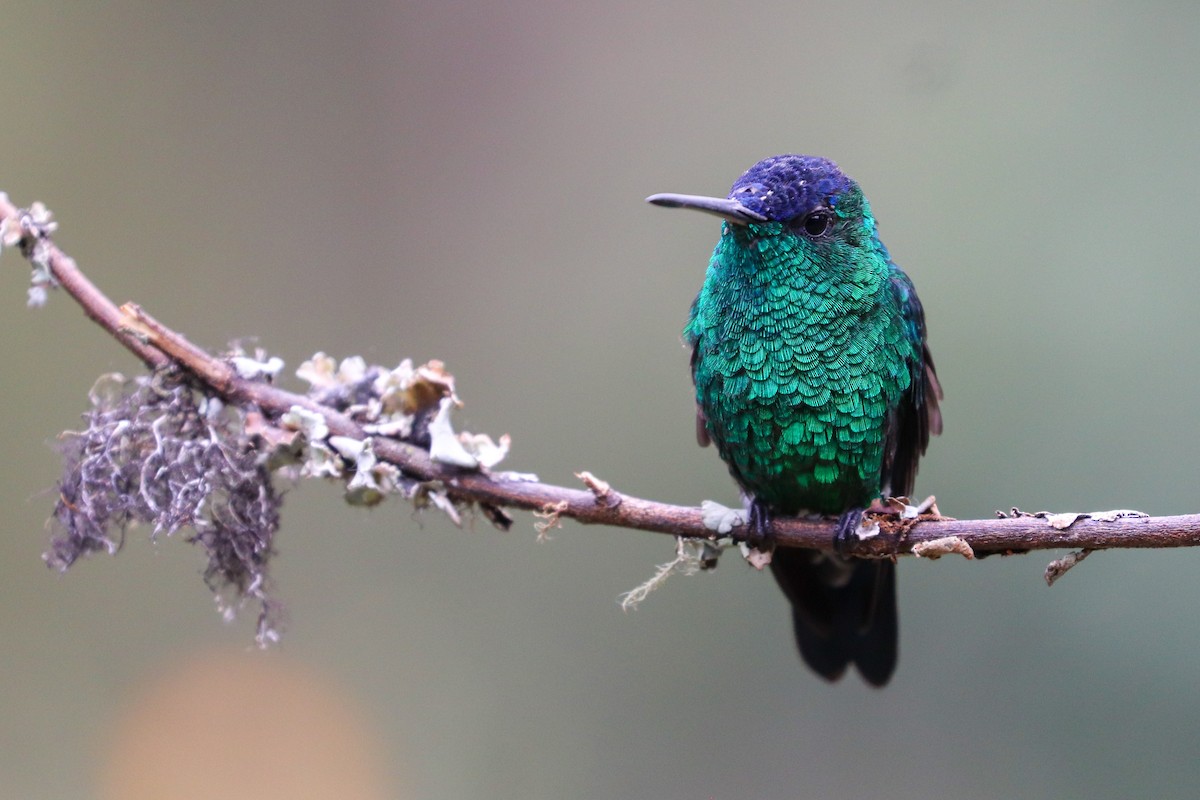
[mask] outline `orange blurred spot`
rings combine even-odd
[[[374,800],[388,796],[378,747],[360,713],[329,679],[275,652],[216,652],[202,652],[173,665],[133,696],[114,726],[102,767],[100,796],[109,800],[195,800],[253,798],[257,800],[327,798]]]

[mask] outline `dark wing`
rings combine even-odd
[[[696,319],[699,300],[699,294],[691,305],[688,323],[685,329],[683,338],[685,346],[690,348],[691,352],[689,365],[694,385],[696,380],[696,370],[699,353],[699,338],[694,331],[693,326]],[[696,434],[698,442],[701,447],[708,447],[711,443],[711,439],[707,429],[707,420],[697,399],[696,410]]]
[[[712,443],[707,428],[707,420],[701,407],[697,399],[696,408],[696,434],[698,442],[701,447],[707,447]],[[698,356],[698,342],[694,339],[684,342],[691,346],[691,351],[690,366],[694,382],[696,364]]]
[[[923,309],[910,279],[894,264],[891,270],[892,287],[903,311],[906,337],[913,344],[914,356],[909,363],[911,379],[910,385],[891,414],[886,433],[881,492],[886,495],[909,496],[913,488],[919,459],[925,452],[931,435],[942,433],[940,405],[943,393],[927,343]]]

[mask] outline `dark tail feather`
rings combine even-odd
[[[849,664],[855,664],[865,680],[876,687],[888,683],[897,663],[898,627],[895,594],[895,564],[886,560],[842,560],[809,550],[777,548],[773,555],[772,572],[793,607],[794,630],[801,656],[814,671],[831,681],[839,679]]]

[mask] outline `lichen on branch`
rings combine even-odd
[[[0,249],[18,249],[32,266],[30,305],[42,305],[48,289],[63,285],[91,317],[144,361],[151,372],[131,379],[115,374],[104,376],[93,387],[82,430],[60,436],[64,465],[54,515],[54,532],[44,561],[63,572],[83,557],[100,552],[116,554],[132,525],[148,525],[152,538],[189,529],[188,540],[201,546],[209,559],[203,575],[227,617],[250,601],[259,604],[257,640],[263,645],[278,638],[283,609],[271,592],[269,565],[280,520],[283,493],[279,488],[306,476],[342,481],[349,504],[372,507],[393,494],[410,500],[417,509],[441,509],[457,524],[472,498],[451,494],[438,476],[417,476],[375,453],[377,440],[429,452],[430,461],[472,471],[493,466],[507,454],[509,439],[453,432],[449,413],[459,404],[453,378],[437,360],[416,367],[407,358],[394,368],[370,365],[356,355],[339,361],[319,352],[296,370],[310,388],[301,396],[273,386],[284,363],[260,351],[249,355],[236,347],[223,358],[214,358],[131,303],[118,307],[102,294],[49,239],[57,225],[44,205],[19,210],[0,192]],[[512,520],[497,506],[479,503],[480,512],[494,525],[506,529]]]
[[[57,529],[44,560],[62,572],[82,557],[96,552],[117,553],[131,524],[151,525],[152,537],[192,529],[187,539],[202,546],[210,561],[203,575],[228,618],[249,600],[259,603],[257,639],[262,645],[278,639],[282,608],[272,595],[268,570],[284,494],[276,486],[310,476],[343,481],[346,499],[351,505],[374,506],[393,494],[411,500],[418,509],[438,508],[459,525],[463,502],[452,500],[438,483],[413,479],[374,453],[374,437],[333,436],[323,416],[296,405],[272,423],[254,403],[228,404],[186,372],[168,367],[131,379],[115,374],[103,376],[90,393],[91,408],[84,416],[84,429],[61,436],[64,465],[54,517]],[[453,378],[438,361],[415,367],[407,359],[394,369],[368,365],[359,356],[337,361],[320,352],[297,370],[310,385],[309,398],[360,423],[365,431],[432,450],[453,451],[454,463],[463,466],[494,465],[507,449],[485,435],[453,434],[448,407],[456,402]],[[259,352],[252,357],[238,351],[228,358],[242,380],[267,382],[279,372],[283,362]]]
[[[222,611],[229,616],[248,598],[260,603],[257,638],[262,644],[277,639],[280,607],[269,595],[268,565],[280,519],[281,495],[275,488],[271,472],[245,430],[243,413],[197,391],[178,375],[161,372],[129,379],[115,374],[102,377],[90,393],[91,407],[84,415],[84,430],[64,433],[60,439],[64,464],[54,516],[58,529],[44,558],[50,566],[63,572],[80,558],[95,552],[117,553],[131,524],[151,525],[152,537],[191,528],[188,540],[200,544],[209,559],[203,578],[216,594]]]

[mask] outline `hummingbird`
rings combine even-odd
[[[943,430],[939,403],[943,395],[926,341],[924,313],[911,280],[889,257],[864,192],[833,161],[815,156],[787,154],[761,160],[736,180],[727,198],[656,193],[646,201],[659,206],[694,209],[723,218],[722,232],[684,330],[697,404],[696,433],[702,447],[713,443],[747,502],[748,541],[769,551],[771,518],[807,514],[837,516],[834,553],[777,547],[769,568],[792,606],[793,628],[801,658],[818,674],[834,682],[853,664],[869,685],[884,686],[897,665],[898,634],[894,562],[838,556],[857,531],[866,508],[881,497],[911,495],[918,462],[933,435]]]

